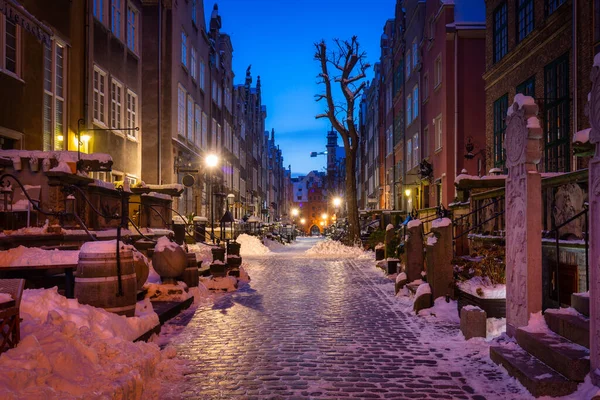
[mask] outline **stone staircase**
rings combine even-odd
[[[583,381],[590,369],[589,352],[589,298],[579,294],[572,294],[572,306],[577,312],[568,313],[563,310],[546,310],[543,317],[550,331],[534,332],[519,327],[515,335],[517,344],[512,343],[490,347],[490,357],[496,363],[505,367],[510,375],[518,379],[535,397],[546,396],[551,396],[555,397],[568,395],[576,390],[579,383]]]

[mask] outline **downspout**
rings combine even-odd
[[[458,173],[458,108],[458,70],[457,72],[458,64],[458,31],[455,26],[454,41],[454,146],[455,168],[455,172],[454,176],[456,177]],[[455,185],[454,189],[455,197],[457,197],[457,189]]]
[[[573,8],[573,19],[572,23],[573,27],[572,41],[573,73],[573,135],[578,131],[578,65],[577,53],[578,55],[577,40],[577,0],[573,0],[572,6]],[[576,156],[571,156],[572,164],[572,171],[576,170],[577,166]]]
[[[89,44],[88,42],[90,37],[89,33],[90,27],[90,19],[91,17],[89,7],[89,1],[86,1],[84,7],[85,20],[84,39],[83,45],[84,51],[84,71],[83,94],[83,118],[85,122],[85,126],[87,127],[88,121],[88,96],[89,72],[90,60],[89,48]],[[74,150],[77,151],[79,147],[79,143],[77,143],[77,148]],[[70,144],[67,144],[67,151]],[[78,123],[78,130],[79,128],[79,120]]]
[[[158,66],[157,71],[158,75],[157,92],[158,97],[157,100],[157,167],[157,184],[162,184],[162,139],[161,118],[162,110],[161,106],[162,90],[162,69],[161,65],[162,59],[162,0],[158,0],[158,56]]]

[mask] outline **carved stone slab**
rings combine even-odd
[[[592,85],[592,90],[589,97],[590,101],[588,105],[589,117],[591,127],[590,142],[596,146],[595,154],[589,164],[589,231],[590,237],[589,263],[590,329],[590,355],[591,371],[596,371],[600,366],[600,224],[597,223],[600,219],[600,145],[600,107],[600,53],[595,58],[591,75]],[[596,385],[600,385],[600,378],[596,372],[591,374],[592,380]]]
[[[424,263],[422,229],[422,225],[421,225],[408,228],[408,237],[406,241],[406,273],[408,282],[412,282],[418,279],[422,279],[421,274],[424,268]]]
[[[506,180],[506,247],[507,321],[507,333],[512,336],[517,328],[528,324],[529,314],[541,311],[542,297],[541,248],[542,215],[541,176],[535,169],[541,158],[541,143],[542,131],[536,115],[538,110],[533,98],[518,94],[508,112],[505,147],[507,156],[508,176]]]

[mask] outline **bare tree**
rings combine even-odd
[[[365,71],[371,66],[365,62],[367,52],[361,51],[356,35],[349,40],[342,41],[338,39],[333,40],[337,48],[328,53],[325,40],[315,44],[316,50],[314,58],[319,62],[321,69],[318,83],[325,85],[325,93],[315,95],[316,101],[326,100],[326,111],[315,118],[327,118],[342,138],[346,154],[346,200],[348,215],[349,234],[348,241],[352,243],[360,243],[360,231],[357,198],[356,169],[356,157],[359,145],[359,136],[355,122],[355,103],[366,86]],[[339,83],[341,91],[345,101],[338,103],[333,100],[332,83]],[[335,75],[330,75],[329,70],[331,64]]]

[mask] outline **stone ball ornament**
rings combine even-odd
[[[182,275],[188,264],[186,252],[177,244],[169,241],[165,236],[158,241],[152,259],[152,263],[154,268],[159,275],[164,278],[176,278]],[[168,243],[162,240],[165,239]]]

